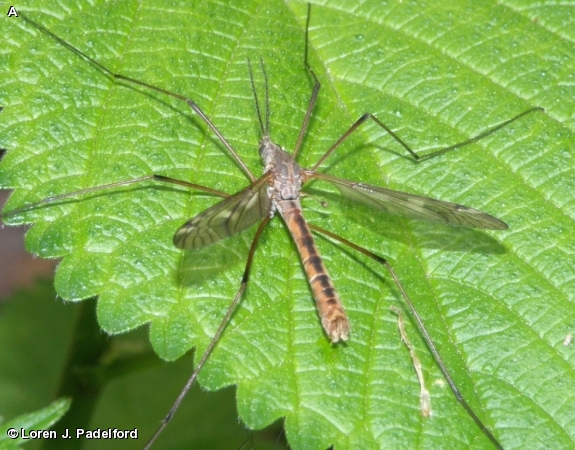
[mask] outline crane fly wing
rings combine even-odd
[[[245,230],[271,213],[271,201],[267,192],[269,174],[266,173],[246,188],[211,207],[188,221],[178,229],[174,236],[173,242],[176,247],[190,250],[202,248],[211,245],[220,240]]]
[[[342,195],[349,199],[388,213],[400,215],[411,218],[481,229],[502,230],[509,228],[504,222],[482,211],[457,204],[426,197],[392,190],[366,184],[353,182],[321,173],[315,172],[309,176],[331,182],[338,188]]]

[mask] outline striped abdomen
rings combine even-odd
[[[350,325],[338,294],[325,267],[316,247],[310,230],[303,217],[299,200],[281,200],[275,202],[277,208],[284,219],[298,248],[304,268],[312,290],[322,325],[331,341],[335,343],[341,340],[348,340]]]

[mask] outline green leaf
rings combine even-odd
[[[55,399],[64,396],[72,399],[72,404],[66,415],[50,428],[56,433],[57,438],[26,440],[26,449],[98,449],[102,447],[102,439],[76,438],[76,430],[118,429],[138,431],[138,440],[106,440],[106,449],[143,448],[143,443],[157,428],[159,415],[167,410],[189,375],[192,364],[192,353],[171,364],[166,364],[153,353],[144,327],[118,336],[107,336],[100,332],[95,316],[95,300],[71,304],[56,300],[52,280],[43,280],[32,287],[2,298],[0,321],[0,416],[6,419],[18,416],[16,428],[32,429],[23,420],[27,412],[39,409]],[[223,448],[239,448],[246,441],[261,448],[286,448],[276,444],[282,426],[279,422],[257,433],[247,433],[244,423],[238,422],[234,386],[211,393],[195,386],[190,394],[194,401],[184,403],[170,424],[170,432],[163,436],[175,447],[181,446],[190,449]],[[5,442],[13,449],[21,442],[8,439],[6,432],[0,432],[0,449]],[[2,429],[7,430],[14,421],[10,420]],[[67,433],[70,439],[60,438]]]
[[[31,440],[43,438],[38,436],[49,437],[48,428],[61,418],[66,413],[70,406],[70,399],[59,399],[40,410],[21,415],[5,423],[0,426],[0,449],[17,449],[23,444]],[[19,433],[19,437],[15,438],[9,437],[14,432]],[[25,434],[21,434],[23,429]]]
[[[417,307],[462,393],[505,447],[570,448],[575,442],[575,350],[561,343],[575,328],[573,257],[575,252],[573,147],[575,108],[572,9],[567,6],[540,6],[526,2],[379,2],[328,2],[313,7],[310,31],[310,60],[323,85],[299,162],[308,167],[363,113],[372,112],[419,152],[465,140],[533,106],[543,106],[547,112],[526,117],[481,142],[416,165],[388,135],[374,125],[367,124],[322,166],[329,174],[477,207],[509,223],[509,232],[486,232],[424,223],[380,214],[325,193],[327,209],[310,199],[305,201],[307,219],[389,259]],[[352,333],[348,345],[330,345],[321,328],[296,250],[280,220],[273,220],[258,246],[249,286],[239,307],[199,380],[209,390],[236,383],[239,417],[252,428],[262,427],[283,416],[291,448],[485,448],[493,446],[455,400],[413,326],[406,327],[421,360],[431,393],[433,416],[424,420],[418,410],[418,385],[407,350],[400,341],[392,305],[403,305],[398,291],[383,268],[318,236],[317,242],[351,319]],[[0,185],[15,190],[4,211],[61,193],[156,173],[235,193],[248,181],[217,139],[183,102],[108,78],[62,46],[17,19],[3,16],[4,45],[0,97],[1,148],[9,149],[0,167]],[[163,359],[176,359],[195,345],[198,355],[206,348],[239,285],[254,229],[198,252],[180,252],[170,242],[180,224],[220,200],[184,189],[149,184],[98,192],[6,218],[6,223],[34,223],[26,238],[28,250],[43,257],[64,257],[56,276],[57,292],[72,302],[98,295],[98,321],[106,332],[116,334],[150,323],[151,344]],[[137,2],[49,5],[44,1],[27,8],[28,15],[113,70],[192,98],[219,128],[255,174],[262,173],[256,150],[259,134],[245,58],[264,59],[270,82],[272,137],[287,149],[293,148],[312,87],[302,64],[306,6],[298,2]]]

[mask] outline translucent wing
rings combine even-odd
[[[406,217],[482,229],[503,230],[509,228],[504,222],[484,212],[461,205],[430,198],[350,181],[315,172],[309,176],[328,181],[335,185],[345,197],[351,200],[360,202],[376,209],[392,214],[402,215]]]
[[[269,214],[271,209],[271,201],[267,193],[269,175],[265,174],[246,188],[204,211],[187,222],[176,232],[173,241],[176,247],[189,250],[202,248],[240,232],[255,224]]]

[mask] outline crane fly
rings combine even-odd
[[[297,247],[315,302],[320,321],[327,338],[334,344],[353,338],[353,327],[345,311],[342,301],[315,245],[312,230],[362,253],[387,268],[408,306],[433,356],[459,402],[497,448],[502,448],[496,438],[462,397],[407,293],[388,261],[350,241],[317,226],[307,223],[304,217],[300,200],[303,186],[311,180],[328,182],[335,186],[344,197],[382,212],[400,215],[409,218],[488,230],[504,230],[509,227],[502,221],[482,211],[458,204],[339,178],[318,171],[319,166],[352,134],[369,119],[383,129],[416,160],[423,160],[472,143],[495,132],[512,122],[540,108],[532,108],[470,139],[419,157],[399,136],[371,114],[364,114],[332,145],[311,169],[302,168],[296,161],[308,128],[321,85],[308,60],[309,25],[311,9],[308,5],[305,38],[304,65],[314,84],[307,108],[293,152],[289,153],[272,141],[270,133],[270,111],[267,74],[262,59],[259,64],[264,78],[265,106],[263,115],[254,80],[252,65],[248,60],[249,75],[262,137],[259,144],[259,151],[264,167],[264,174],[257,179],[216,126],[193,100],[181,95],[111,71],[34,21],[21,14],[23,19],[114,79],[126,81],[185,102],[205,123],[217,137],[251,181],[250,185],[233,195],[193,183],[155,174],[138,178],[94,187],[51,197],[4,214],[6,216],[82,194],[149,181],[180,185],[225,198],[184,224],[175,232],[173,242],[176,247],[187,250],[195,250],[206,247],[243,231],[259,223],[249,250],[241,284],[218,329],[191,376],[158,430],[147,444],[148,449],[168,423],[209,357],[237,306],[246,288],[255,251],[264,228],[276,214],[282,217]]]

